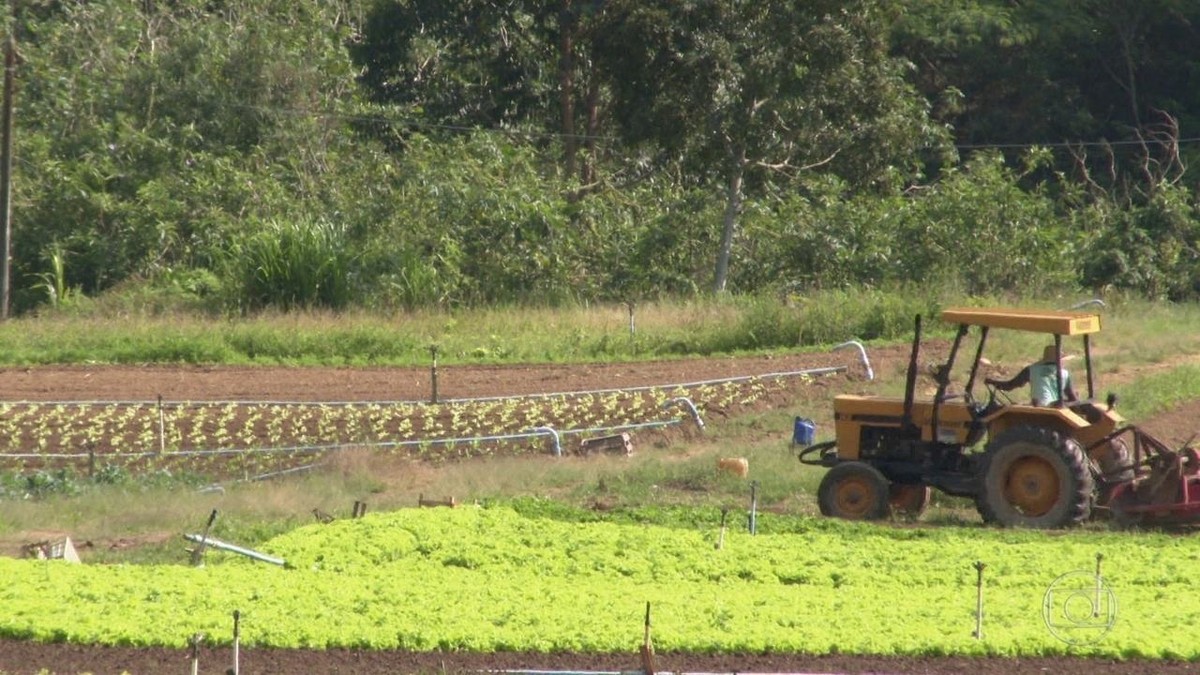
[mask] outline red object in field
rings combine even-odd
[[[1115,518],[1126,525],[1151,524],[1200,524],[1200,451],[1191,446],[1176,450],[1170,449],[1162,442],[1136,427],[1127,427],[1124,431],[1132,431],[1134,439],[1134,465],[1137,472],[1134,479],[1116,484],[1109,493],[1107,502]]]

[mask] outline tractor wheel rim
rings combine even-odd
[[[1024,457],[1013,463],[1008,470],[1004,493],[1007,502],[1024,515],[1034,517],[1042,516],[1049,512],[1058,500],[1061,493],[1061,487],[1059,477],[1052,464],[1039,457]]]
[[[842,517],[850,519],[863,518],[869,512],[873,499],[873,491],[871,487],[864,479],[854,477],[843,480],[839,483],[835,492],[835,504]]]

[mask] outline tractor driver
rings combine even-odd
[[[1009,391],[1029,383],[1031,390],[1031,397],[1034,405],[1047,406],[1055,404],[1062,398],[1069,402],[1077,400],[1067,369],[1058,364],[1055,345],[1047,345],[1043,351],[1042,360],[1025,367],[1015,376],[1008,380],[999,380],[985,377],[985,383],[1004,391]],[[1061,371],[1064,396],[1060,397],[1058,390],[1058,374],[1056,370]],[[1063,356],[1064,361],[1072,357]]]

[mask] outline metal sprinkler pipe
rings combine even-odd
[[[844,348],[853,347],[857,349],[859,353],[861,361],[867,371],[867,380],[874,380],[874,373],[872,368],[865,348],[862,343],[856,340],[850,340],[834,346],[832,350],[836,351]]]
[[[230,671],[232,675],[240,675],[240,611],[235,609],[233,612],[233,632],[232,655],[232,667]]]
[[[701,418],[696,406],[693,401],[686,397],[678,397],[667,400],[660,406],[664,409],[674,406],[680,406],[686,408],[697,427],[702,432],[705,428],[705,424]]]
[[[562,454],[561,449],[560,437],[557,431],[551,427],[547,426],[540,426],[532,429],[530,432],[542,434],[548,434],[552,439],[554,455],[560,458]]]

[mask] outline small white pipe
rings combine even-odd
[[[874,373],[872,368],[865,348],[862,343],[856,340],[849,340],[833,347],[833,351],[849,347],[856,347],[859,353],[862,363],[866,369],[867,375],[867,379],[870,381],[874,380]]]

